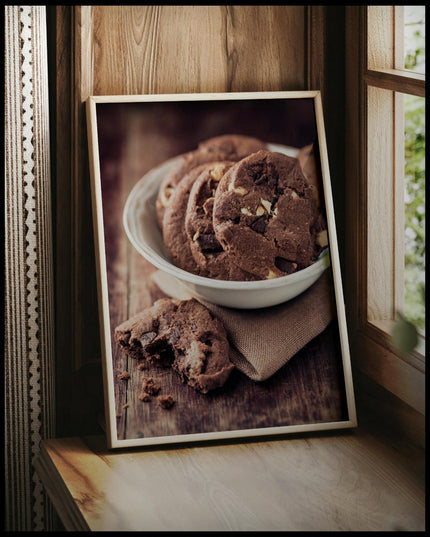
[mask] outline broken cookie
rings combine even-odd
[[[195,299],[176,301],[164,298],[154,303],[154,305],[123,323],[115,329],[115,340],[127,354],[136,359],[151,362],[161,366],[170,366],[176,371],[183,381],[196,390],[205,394],[224,385],[234,367],[229,358],[229,345],[223,324],[208,309]]]

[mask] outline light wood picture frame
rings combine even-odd
[[[239,439],[352,428],[357,424],[332,193],[320,91],[272,92],[114,96],[91,96],[86,102],[97,273],[105,407],[105,426],[108,448],[114,448]],[[203,290],[191,275],[179,270],[182,281],[175,279],[167,253],[159,243],[163,236],[156,219],[155,201],[159,184],[169,167],[182,155],[196,151],[200,143],[224,135],[246,136],[261,140],[269,151],[282,152],[298,160],[305,180],[310,184],[325,224],[319,240],[324,240],[324,267],[306,287],[289,296],[284,287],[274,287],[290,277],[273,278],[264,292],[256,293],[259,282],[246,282],[244,291],[234,291],[237,282],[214,283],[211,294],[221,301],[212,308],[212,298],[200,300],[225,327],[233,369],[223,384],[205,394],[193,387],[171,367],[164,367],[129,356],[115,339],[115,328],[151,306],[159,299],[188,300]],[[172,396],[173,406],[167,409],[159,404],[158,394],[145,394],[142,378],[152,378],[160,390],[159,394]],[[326,289],[322,306],[313,292],[324,278]],[[289,331],[303,332],[305,338],[295,349]],[[302,314],[305,300],[311,305],[311,314]],[[293,329],[292,314],[300,320],[300,329]],[[258,373],[248,374],[248,363]],[[272,361],[268,374],[264,364]],[[235,333],[240,324],[241,338]],[[321,327],[314,327],[321,316]],[[315,271],[316,261],[309,269]]]

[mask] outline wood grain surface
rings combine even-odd
[[[67,530],[120,531],[400,531],[423,531],[425,527],[425,480],[423,471],[414,471],[408,461],[397,449],[357,429],[353,434],[349,432],[314,435],[304,438],[281,439],[272,437],[263,442],[202,445],[161,450],[145,448],[109,451],[103,437],[67,438],[45,441],[37,465],[37,470]]]
[[[305,87],[305,64],[302,54],[305,48],[305,6],[81,6],[84,31],[85,52],[83,70],[87,73],[92,95],[242,91],[267,91],[287,88],[296,89]]]
[[[148,306],[164,294],[149,279],[154,267],[138,254],[126,237],[122,224],[123,207],[131,188],[151,168],[182,152],[196,147],[198,142],[217,134],[240,131],[273,142],[282,142],[297,147],[307,145],[315,136],[312,106],[300,99],[288,104],[285,114],[292,113],[293,107],[297,120],[289,135],[275,105],[256,101],[229,103],[212,102],[208,103],[97,103],[97,114],[103,206],[103,218],[109,301],[110,328],[111,334],[120,323]],[[326,331],[313,340],[267,381],[255,383],[236,369],[223,388],[211,394],[203,395],[183,384],[171,368],[150,367],[141,372],[134,360],[128,357],[112,339],[115,411],[117,415],[117,440],[201,433],[344,421],[348,419],[337,322],[333,321]],[[168,411],[158,406],[155,399],[145,403],[139,400],[143,375],[155,378],[161,385],[161,393],[173,395],[175,406]],[[125,370],[130,374],[128,380],[119,378]]]

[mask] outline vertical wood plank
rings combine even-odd
[[[368,139],[372,141],[372,150],[368,152],[368,225],[368,320],[377,320],[392,319],[394,311],[394,260],[393,256],[394,236],[393,231],[394,213],[394,197],[393,193],[394,177],[394,136],[392,120],[394,103],[393,92],[372,87],[368,87],[369,110],[375,111],[373,115],[368,115]],[[381,159],[380,154],[390,158]]]
[[[356,358],[354,339],[367,320],[367,208],[365,172],[366,167],[365,152],[367,141],[365,136],[367,119],[361,112],[366,98],[366,87],[362,78],[365,68],[367,41],[365,7],[357,6],[347,6],[345,13],[345,43],[346,59],[345,63],[346,85],[345,120],[346,124],[345,135],[346,139],[345,152],[346,196],[346,212],[348,216],[345,221],[346,233],[345,264],[346,262],[345,286],[346,309],[351,340],[352,361]]]
[[[398,311],[404,312],[405,282],[405,189],[404,185],[405,167],[405,122],[404,95],[400,93],[395,92],[393,97],[394,101],[393,105],[395,113],[394,136],[394,146],[396,149],[394,157],[394,170],[393,193],[394,198],[393,215],[393,241],[394,257],[393,261],[394,279],[393,285],[394,289],[393,308],[393,315]]]
[[[394,10],[395,6],[390,6],[390,16],[387,16],[387,6],[368,6],[368,21],[369,27],[368,34],[369,38],[368,43],[368,69],[386,69],[394,68],[394,54],[395,50],[394,27]]]
[[[78,6],[73,11],[74,20],[74,58],[72,58],[72,85],[73,89],[72,100],[72,147],[71,170],[73,187],[72,200],[73,212],[72,217],[73,230],[72,261],[74,265],[74,318],[75,330],[74,334],[75,348],[74,362],[77,370],[83,365],[99,359],[100,355],[99,332],[98,318],[94,314],[97,310],[96,274],[94,264],[95,259],[92,226],[92,212],[85,107],[85,100],[92,91],[92,77],[88,68],[88,58],[92,58],[92,53],[90,33],[92,29],[92,15],[91,6]]]
[[[395,69],[399,69],[403,70],[405,65],[404,48],[404,25],[405,21],[404,12],[404,6],[394,6],[394,55],[393,66]]]
[[[72,187],[70,169],[70,141],[71,131],[62,125],[70,125],[70,113],[71,91],[70,80],[71,44],[71,9],[64,6],[51,7],[47,6],[48,22],[48,60],[50,64],[49,74],[51,131],[54,135],[51,138],[51,168],[53,175],[54,191],[54,256],[56,260],[55,267],[55,317],[57,366],[56,371],[57,434],[61,434],[63,427],[63,419],[67,412],[67,400],[70,400],[69,385],[66,379],[70,377],[70,372],[73,368],[72,361],[74,340],[72,336],[74,317],[71,310],[73,304],[71,283],[72,279],[71,246],[72,237],[71,214],[71,193]],[[61,363],[58,358],[59,352],[63,353]],[[58,181],[57,177],[65,177],[65,181]]]
[[[308,6],[307,11],[307,89],[312,90],[320,90],[323,103],[325,103],[326,97],[325,78],[326,60],[325,56],[326,36],[326,6]]]

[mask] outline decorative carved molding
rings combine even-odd
[[[45,6],[5,6],[5,210],[5,419],[6,529],[17,531],[37,531],[47,529],[50,508],[40,481],[33,467],[33,461],[39,452],[40,440],[52,437],[54,430],[54,378],[53,345],[54,341],[52,248],[47,58]]]

